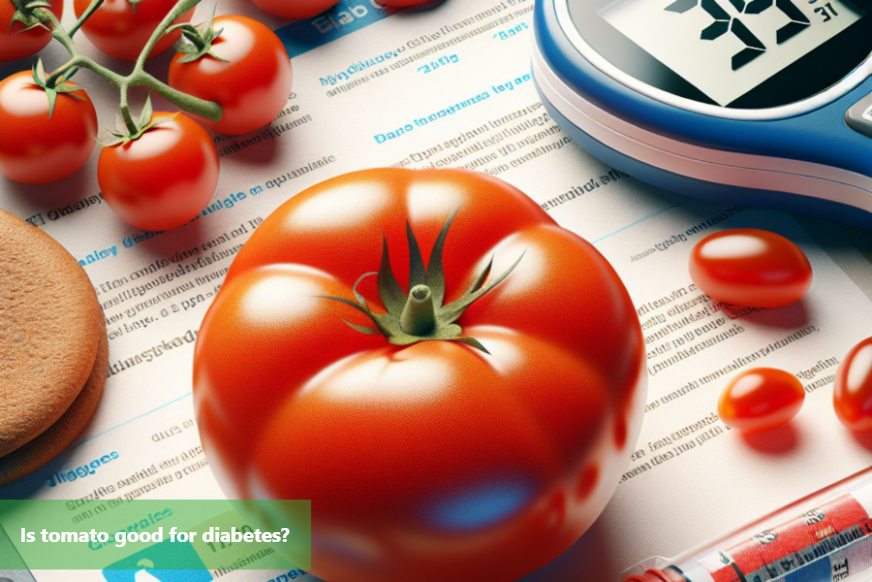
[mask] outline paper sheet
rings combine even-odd
[[[548,116],[538,99],[530,75],[533,0],[449,0],[430,9],[388,15],[365,0],[345,0],[327,17],[291,25],[282,32],[294,57],[294,94],[272,128],[235,138],[216,138],[222,165],[218,191],[201,218],[177,230],[155,235],[127,227],[102,201],[96,179],[97,151],[82,171],[58,184],[32,188],[0,180],[0,206],[46,230],[82,261],[103,302],[110,339],[111,373],[96,417],[77,443],[42,471],[0,490],[3,498],[219,498],[221,494],[201,450],[191,402],[192,343],[202,318],[236,252],[267,215],[296,192],[339,173],[375,166],[464,167],[497,175],[529,194],[565,227],[593,242],[621,274],[638,308],[648,340],[650,383],[649,406],[637,451],[612,502],[590,532],[560,558],[528,577],[528,581],[615,580],[623,569],[651,555],[669,556],[870,465],[872,441],[851,436],[837,421],[830,402],[835,365],[852,345],[869,334],[871,262],[847,240],[864,240],[865,231],[843,231],[828,222],[781,213],[707,204],[652,188],[606,166],[569,141]],[[815,283],[805,301],[784,309],[728,316],[692,289],[686,266],[692,245],[708,233],[739,226],[766,228],[790,237],[806,251],[815,271]],[[735,371],[757,365],[778,366],[800,375],[810,394],[797,420],[770,439],[749,439],[727,430],[715,416],[718,392]],[[79,81],[89,86],[104,125],[110,124],[116,103],[115,93],[83,71]],[[101,572],[33,572],[38,581],[103,581]],[[218,13],[248,13],[279,29],[284,23],[265,16],[243,0],[219,3]],[[268,582],[280,572],[212,572],[223,581]],[[74,480],[75,469],[113,452],[118,457]],[[46,51],[47,66],[57,66],[64,56],[54,48]],[[170,57],[162,56],[151,67],[163,71]],[[212,7],[199,6],[195,20],[203,19]],[[0,68],[0,77],[29,63]],[[87,54],[97,53],[81,38]],[[22,573],[6,573],[16,582]]]

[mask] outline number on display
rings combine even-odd
[[[701,32],[701,40],[713,41],[731,32],[746,47],[732,57],[732,69],[735,71],[747,65],[767,52],[767,47],[745,24],[741,18],[731,16],[727,10],[720,4],[720,0],[676,0],[665,9],[682,15],[699,6],[703,8],[715,21]],[[798,7],[794,0],[728,0],[735,10],[746,16],[759,15],[774,7],[788,17],[789,22],[776,31],[776,38],[778,46],[785,43],[810,27],[812,22]],[[827,22],[839,15],[830,1],[824,4],[820,0],[807,0],[809,4],[817,4],[821,2],[821,6],[815,8],[815,13],[822,15],[822,22]]]

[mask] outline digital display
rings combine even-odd
[[[866,13],[846,0],[615,0],[599,10],[598,14],[622,34],[720,105],[726,106],[837,36],[864,17]]]

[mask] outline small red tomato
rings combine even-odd
[[[268,28],[259,22],[243,16],[227,15],[214,19],[214,29],[223,31],[212,43],[212,53],[229,62],[223,62],[207,55],[191,62],[179,62],[186,54],[178,53],[170,64],[169,83],[172,87],[205,100],[217,102],[223,108],[223,117],[217,122],[200,119],[206,126],[224,135],[237,135],[253,131],[268,124],[281,112],[291,92],[292,70],[289,57],[279,38]]]
[[[743,372],[734,377],[721,394],[718,405],[718,412],[721,419],[726,425],[734,429],[751,432],[767,430],[784,425],[798,414],[804,401],[805,393],[802,384],[794,375],[776,368],[757,368]]]
[[[52,37],[51,31],[41,27],[22,32],[26,25],[20,22],[11,22],[16,10],[11,0],[1,0],[0,5],[0,61],[10,61],[24,58],[34,55],[48,44]],[[60,21],[63,11],[63,0],[51,0],[51,11]]]
[[[117,59],[132,61],[136,61],[153,32],[175,4],[175,0],[142,0],[134,4],[127,0],[104,0],[103,4],[89,17],[82,27],[85,36],[102,52]],[[174,31],[159,40],[150,54],[149,58],[163,53],[179,39],[181,31]],[[92,0],[74,0],[74,8],[77,17],[81,17],[90,4]],[[173,22],[182,23],[189,22],[194,10],[191,9]]]
[[[864,340],[852,348],[838,368],[834,388],[834,405],[836,413],[841,423],[852,431],[863,432],[872,430],[872,337]]]
[[[691,278],[700,289],[715,300],[736,305],[769,308],[781,307],[800,300],[810,288],[812,281],[812,268],[804,253],[791,241],[775,233],[763,230],[745,228],[722,231],[706,237],[695,246],[691,254],[689,266]]]
[[[266,13],[282,18],[296,20],[310,18],[319,14],[338,4],[339,0],[252,0],[255,5]]]
[[[104,147],[100,155],[98,166],[98,180],[104,198],[111,208],[127,223],[144,230],[162,231],[182,226],[196,217],[208,203],[216,188],[219,170],[219,159],[211,138],[205,130],[187,116],[180,114],[171,119],[172,114],[164,112],[154,113],[154,121],[167,120],[147,131],[140,137],[125,144]]]
[[[30,184],[42,184],[57,181],[70,175],[84,165],[93,150],[98,128],[95,109],[85,90],[58,94],[53,112],[49,118],[49,101],[45,91],[36,85],[30,70],[14,74],[0,82],[0,165],[0,173],[12,180]]]

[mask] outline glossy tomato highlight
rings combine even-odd
[[[208,203],[216,188],[219,170],[218,154],[208,133],[194,121],[185,115],[156,112],[152,119],[163,123],[147,131],[140,137],[123,144],[104,147],[100,155],[98,166],[98,181],[104,198],[111,208],[127,223],[144,230],[162,231],[179,227],[194,219]]]
[[[781,307],[798,301],[805,295],[812,283],[812,268],[805,254],[793,242],[773,232],[756,229],[743,228],[723,231],[709,236],[699,242],[692,251],[689,264],[691,278],[700,289],[715,300],[741,306],[769,308]]]
[[[801,383],[797,377],[783,370],[772,368],[755,368],[741,373],[734,377],[725,388],[720,397],[718,405],[718,413],[722,421],[731,428],[748,432],[755,432],[773,429],[785,424],[795,417],[801,409],[805,398],[805,392]]]
[[[862,341],[851,349],[838,368],[834,388],[834,405],[837,416],[842,424],[853,431],[862,432],[872,431],[872,336]]]
[[[0,1],[0,61],[8,61],[26,58],[35,54],[44,48],[52,40],[52,34],[47,28],[38,27],[25,31],[25,25],[20,22],[13,22],[13,17],[16,11],[14,4],[9,0]],[[62,16],[64,4],[63,0],[51,0],[49,9],[59,21]]]
[[[510,185],[483,174],[457,170],[378,169],[336,177],[296,195],[261,224],[238,255],[200,329],[195,355],[194,393],[200,431],[212,469],[230,498],[312,499],[312,574],[329,581],[514,580],[544,565],[569,547],[595,520],[614,490],[637,439],[646,393],[643,341],[634,307],[616,272],[589,243],[558,226],[538,205]]]
[[[228,135],[237,135],[253,131],[270,123],[282,110],[289,98],[292,82],[292,68],[286,50],[278,37],[261,23],[246,17],[230,15],[214,18],[214,29],[223,31],[212,43],[212,53],[225,61],[205,55],[191,62],[180,62],[186,55],[180,52],[173,58],[169,74],[169,84],[174,88],[205,100],[217,102],[222,107],[223,116],[217,123],[200,118],[202,123],[217,132]]]
[[[104,0],[100,6],[88,19],[82,27],[84,34],[100,51],[114,58],[129,61],[136,61],[144,48],[153,32],[175,5],[176,0],[142,0],[134,4],[127,0]],[[180,38],[180,31],[173,31],[159,39],[148,58],[162,54]],[[75,16],[80,18],[90,4],[92,0],[74,0]],[[189,22],[195,10],[191,9],[175,20],[174,24]]]
[[[0,82],[0,165],[0,173],[12,180],[30,184],[41,184],[53,182],[69,176],[83,166],[93,150],[98,129],[96,111],[90,99],[84,90],[58,94],[51,117],[49,117],[49,100],[44,90],[35,84],[31,71],[23,71],[10,76]]]

